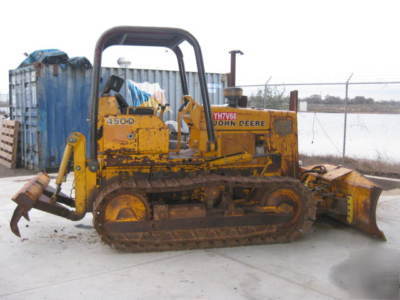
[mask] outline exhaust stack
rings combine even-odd
[[[236,87],[236,55],[238,54],[243,55],[243,52],[239,50],[233,50],[229,52],[231,61],[230,66],[230,72],[228,75],[228,87],[224,89],[224,96],[228,101],[228,105],[231,107],[247,107],[247,96],[243,96],[243,90],[240,88]]]

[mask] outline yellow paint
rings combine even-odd
[[[118,115],[105,117],[103,123],[103,133],[102,142],[99,143],[99,152],[112,151],[116,151],[133,154],[163,154],[168,153],[169,147],[169,132],[168,128],[158,116],[152,115]]]
[[[357,228],[362,231],[381,239],[385,239],[384,235],[379,229],[376,222],[376,206],[381,190],[379,187],[356,171],[347,169],[339,166],[324,164],[323,166],[326,170],[325,174],[311,173],[305,173],[303,180],[308,187],[316,191],[314,194],[319,200],[319,209],[333,218]],[[313,166],[307,166],[303,170],[312,170]]]
[[[224,142],[224,138],[227,134],[244,134],[254,135],[265,134],[264,138],[266,147],[265,152],[281,154],[282,158],[281,175],[285,175],[297,176],[296,172],[298,167],[298,151],[297,122],[296,113],[288,111],[276,111],[270,110],[221,106],[212,106],[212,113],[218,148],[214,151],[208,151],[206,125],[204,115],[203,107],[195,103],[186,108],[183,118],[188,125],[191,131],[189,144],[191,148],[198,150],[200,156],[208,157],[213,156],[222,156],[221,149]],[[289,120],[291,124],[289,133],[285,135],[280,134],[274,126],[275,122],[279,122],[281,120]],[[241,139],[238,135],[237,139],[239,144]]]
[[[64,178],[66,175],[66,166],[70,159],[71,153],[73,153],[73,163],[75,187],[75,210],[78,215],[84,215],[87,210],[87,200],[90,194],[94,189],[96,185],[96,173],[90,172],[86,165],[86,139],[84,135],[78,132],[74,132],[68,137],[66,148],[57,178]]]
[[[73,145],[69,142],[68,142],[65,148],[62,159],[56,179],[56,185],[59,186],[60,186],[65,179],[65,176],[67,172],[68,164],[69,166],[69,161],[71,157],[73,149]]]
[[[131,222],[140,221],[145,219],[147,215],[147,210],[142,198],[140,196],[131,194],[123,194],[115,197],[108,203],[105,209],[105,220],[115,222]]]
[[[119,108],[118,103],[115,97],[113,96],[104,96],[99,99],[98,116],[98,120],[101,121],[107,116],[122,114]]]
[[[248,153],[239,153],[241,154],[220,157],[216,159],[208,161],[208,166],[211,168],[217,168],[223,166],[229,165],[230,167],[235,164],[238,163],[244,163],[253,160],[253,155],[252,155]]]
[[[351,196],[347,196],[346,198],[347,202],[347,215],[346,217],[347,223],[351,224],[353,223],[354,213],[354,204],[353,200]]]
[[[257,207],[257,212],[269,213],[273,213],[280,214],[285,213],[287,214],[293,212],[293,207],[289,205],[285,204],[282,204],[278,206],[265,206]]]
[[[294,190],[286,188],[281,188],[274,191],[268,196],[267,203],[269,205],[275,205],[277,206],[283,204],[287,201],[292,203],[299,202],[301,201],[299,196]]]
[[[174,152],[179,152],[181,147],[181,140],[182,122],[184,118],[184,116],[190,115],[190,113],[197,104],[192,97],[188,95],[184,95],[182,98],[182,104],[186,104],[185,105],[180,111],[178,111],[177,119],[178,129],[177,127],[178,132],[177,133],[177,148]]]

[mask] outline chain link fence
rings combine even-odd
[[[308,155],[331,155],[341,157],[362,158],[378,160],[389,162],[400,162],[400,104],[400,81],[362,82],[352,82],[348,80],[344,82],[288,83],[268,83],[261,85],[242,85],[243,91],[249,98],[249,106],[259,108],[287,110],[289,106],[289,95],[291,90],[298,90],[300,103],[299,108],[299,147],[300,153]]]

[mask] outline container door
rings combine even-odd
[[[37,169],[38,165],[38,151],[39,147],[38,142],[38,116],[37,93],[37,81],[36,70],[32,67],[21,68],[10,72],[10,101],[11,109],[10,107],[11,118],[20,122],[21,124],[19,158],[20,156],[20,162],[19,166],[30,169]]]

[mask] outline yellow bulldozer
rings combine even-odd
[[[308,232],[318,216],[327,215],[379,239],[386,238],[376,225],[376,208],[381,189],[357,172],[340,166],[318,165],[303,167],[299,165],[297,123],[297,112],[247,108],[247,99],[239,88],[231,87],[225,90],[227,105],[211,107],[208,93],[202,54],[198,41],[187,31],[174,28],[142,27],[115,27],[105,32],[96,43],[91,89],[90,150],[87,155],[86,137],[78,132],[70,133],[54,187],[49,186],[50,178],[43,171],[29,181],[12,199],[17,205],[10,223],[12,232],[19,236],[18,223],[22,216],[29,220],[28,211],[33,208],[75,221],[82,219],[87,212],[92,212],[94,227],[104,242],[117,249],[136,252],[202,248],[286,242],[296,240]],[[163,120],[164,106],[157,110],[149,107],[130,107],[119,92],[124,80],[112,75],[101,92],[99,86],[103,50],[114,45],[167,47],[177,56],[183,97],[177,119],[178,128],[175,143],[171,142],[169,128]],[[180,45],[186,41],[194,50],[202,101],[201,105],[189,95],[184,61]],[[75,194],[73,198],[60,191],[67,174],[73,170]],[[182,121],[189,127],[189,139],[182,140]]]

